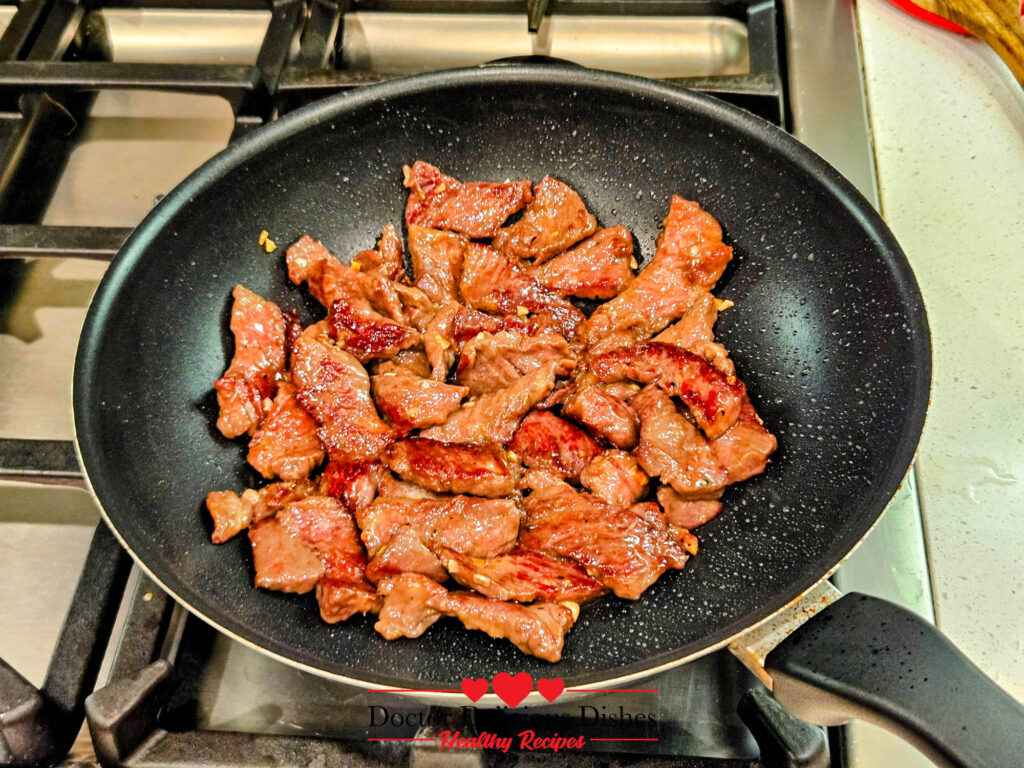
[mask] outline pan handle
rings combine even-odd
[[[586,69],[586,67],[575,62],[565,59],[542,54],[530,54],[504,57],[486,62],[480,66],[484,67],[503,66],[536,65],[540,65],[558,67],[567,67],[579,69]]]
[[[774,632],[775,647],[765,652],[759,675],[768,682],[776,699],[794,715],[820,725],[837,725],[855,718],[874,723],[899,735],[941,766],[961,768],[1006,768],[1020,765],[1024,749],[1024,707],[989,678],[932,625],[914,613],[885,600],[853,592],[822,605],[820,587],[813,598],[801,598],[791,615],[798,613],[802,604],[814,614],[795,630]],[[748,664],[771,633],[753,630],[750,641],[739,640],[732,649]]]

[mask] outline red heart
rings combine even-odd
[[[527,697],[533,687],[533,679],[527,672],[520,672],[513,676],[506,672],[502,672],[495,675],[492,680],[492,684],[494,691],[510,708],[514,708]]]
[[[488,681],[484,678],[473,679],[466,677],[461,682],[461,690],[471,701],[476,702],[487,692],[488,686]]]
[[[540,678],[537,682],[537,690],[548,702],[552,702],[560,696],[565,688],[564,681],[559,678],[552,679]]]

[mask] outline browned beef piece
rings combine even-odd
[[[597,227],[596,219],[587,210],[579,195],[566,184],[547,175],[535,187],[533,200],[526,208],[521,218],[513,224],[499,231],[493,239],[492,245],[507,255],[520,260],[532,259],[539,264],[564,251],[575,243],[593,234]]]
[[[554,602],[571,601],[579,604],[604,593],[605,589],[572,560],[534,552],[517,550],[491,558],[473,558],[448,549],[442,549],[437,553],[450,575],[459,583],[492,599],[528,603],[538,600]]]
[[[216,544],[223,543],[247,527],[252,520],[252,506],[256,492],[249,489],[240,496],[232,491],[214,491],[209,493],[206,498],[206,506],[214,522],[214,529],[211,535],[211,541]],[[244,498],[247,494],[251,494],[250,498]]]
[[[311,591],[324,575],[325,568],[315,548],[308,542],[294,535],[275,516],[253,524],[249,529],[249,537],[251,542],[255,569],[255,586],[284,592],[303,593]]]
[[[384,228],[376,249],[361,252],[352,260],[352,267],[371,273],[376,272],[393,281],[401,280],[406,277],[403,258],[404,252],[402,241],[394,224],[389,222]]]
[[[633,504],[629,507],[629,511],[647,522],[653,527],[662,531],[683,548],[689,555],[696,555],[699,549],[697,538],[686,529],[670,524],[660,506],[657,502],[650,501]]]
[[[397,282],[393,284],[401,303],[406,325],[410,326],[421,332],[425,331],[437,312],[437,307],[427,294],[417,287]]]
[[[456,381],[468,388],[471,395],[475,396],[507,388],[524,375],[548,363],[556,363],[556,376],[568,377],[576,367],[576,361],[565,338],[554,332],[549,332],[536,336],[530,336],[518,331],[500,331],[496,333],[479,333],[462,346],[456,373]]]
[[[523,376],[508,388],[483,395],[475,400],[466,402],[442,424],[423,431],[420,436],[447,442],[475,444],[506,443],[510,440],[524,415],[554,389],[557,364],[549,363]]]
[[[290,280],[297,285],[306,281],[311,294],[326,308],[330,309],[336,301],[343,301],[361,316],[378,315],[396,322],[402,322],[404,318],[402,303],[393,282],[379,271],[366,272],[343,264],[331,255],[321,243],[307,235],[303,236],[287,250],[286,260]]]
[[[298,389],[290,382],[281,382],[269,414],[250,442],[247,460],[265,479],[280,478],[289,482],[305,478],[323,461],[325,453],[317,435],[317,423],[299,403],[296,397]]]
[[[322,476],[323,492],[342,501],[350,512],[355,514],[366,508],[375,498],[377,490],[387,471],[379,461],[329,462]]]
[[[680,495],[670,487],[664,486],[658,490],[657,497],[664,512],[666,522],[674,526],[688,530],[698,527],[712,519],[722,511],[722,505],[719,501],[711,499],[695,500]]]
[[[217,427],[225,437],[232,438],[255,431],[264,416],[263,399],[273,397],[287,364],[286,337],[286,320],[278,306],[238,284],[234,289],[230,327],[235,339],[235,349],[232,361],[222,377],[214,383],[220,410]]]
[[[744,385],[734,377],[723,375],[701,357],[679,347],[658,342],[649,342],[608,352],[592,360],[591,367],[598,378],[605,382],[619,381],[628,378],[647,384],[653,382],[670,394],[679,398],[685,403],[696,422],[710,439],[721,436],[737,421],[745,395]]]
[[[640,468],[635,458],[622,450],[609,450],[601,453],[580,473],[580,483],[598,497],[612,505],[623,507],[633,504],[645,495],[648,487],[648,477]]]
[[[633,256],[633,242],[631,234],[622,226],[601,230],[572,249],[529,271],[542,285],[565,297],[571,296],[597,300],[606,300],[617,296],[633,279],[633,267],[636,263]]]
[[[362,362],[377,358],[391,358],[400,351],[414,346],[420,342],[421,337],[418,331],[402,323],[386,318],[367,306],[365,311],[341,299],[331,305],[329,316],[329,325],[330,333],[340,346],[349,351]]]
[[[546,314],[556,321],[559,331],[567,338],[574,337],[577,328],[584,319],[583,315],[571,302],[542,285],[521,266],[491,247],[477,243],[470,243],[466,249],[460,286],[460,291],[466,304],[471,307],[488,313],[505,315]]]
[[[522,334],[531,337],[560,333],[557,322],[547,314],[533,315],[490,315],[471,308],[461,307],[454,317],[452,325],[452,338],[460,352],[465,344],[481,333],[497,334],[502,331]]]
[[[472,238],[493,238],[505,220],[532,200],[531,184],[529,180],[500,183],[464,183],[443,174],[435,167],[423,161],[416,161],[413,166],[404,168],[404,185],[410,192],[405,211],[406,224],[460,232]]]
[[[552,485],[558,486],[564,483],[564,478],[559,474],[549,469],[527,469],[524,473],[521,483],[521,488],[528,489],[536,491]]]
[[[411,430],[443,423],[453,411],[457,409],[468,392],[467,387],[450,385],[432,378],[423,378],[401,370],[388,370],[371,378],[374,399],[381,413],[399,434],[406,434]]]
[[[329,623],[343,621],[355,613],[365,613],[378,610],[380,601],[373,586],[365,578],[366,555],[353,518],[338,499],[318,495],[290,504],[278,512],[275,519],[296,538],[309,544],[315,549],[324,567],[323,577],[317,587],[317,597],[323,619]]]
[[[300,389],[297,399],[321,426],[317,433],[332,461],[362,461],[376,459],[380,452],[394,437],[393,430],[380,420],[370,396],[370,381],[365,369],[352,355],[336,346],[325,333],[324,322],[311,325],[293,346],[293,379]]]
[[[706,359],[717,370],[727,376],[735,375],[735,368],[724,346],[714,340],[713,325],[717,319],[718,309],[718,300],[706,291],[701,291],[691,306],[680,319],[655,337],[653,341],[666,343],[681,347]]]
[[[681,494],[690,496],[704,494],[721,489],[729,482],[726,470],[716,458],[708,442],[690,420],[678,411],[670,397],[658,387],[650,386],[632,399],[641,419],[640,439],[635,454],[642,468],[652,477],[659,477]]]
[[[402,525],[391,537],[388,541],[371,559],[366,568],[367,579],[375,584],[386,578],[404,573],[418,573],[440,582],[447,580],[448,575],[437,556],[423,543],[419,535],[410,525]]]
[[[710,289],[718,279],[731,258],[732,250],[721,242],[722,232],[716,220],[694,203],[673,195],[670,211],[664,222],[654,258],[626,288],[621,294],[597,308],[580,330],[582,339],[595,351],[606,351],[618,345],[645,340],[684,314],[700,291]],[[594,348],[607,337],[611,342],[603,348]]]
[[[206,504],[215,526],[211,536],[211,541],[216,544],[222,543],[235,535],[252,523],[257,522],[273,515],[285,505],[319,493],[320,482],[305,479],[292,482],[279,482],[271,483],[257,490],[251,489],[244,490],[241,495],[231,491],[214,491],[207,495]]]
[[[525,503],[526,518],[519,542],[520,548],[571,558],[583,566],[590,575],[621,597],[635,600],[669,568],[683,568],[688,557],[686,551],[667,533],[626,509],[611,505],[591,494],[579,493],[565,483],[549,485],[530,494]]]
[[[454,232],[427,228],[411,224],[408,229],[409,247],[415,283],[437,305],[459,300],[458,285],[462,270],[463,254],[468,242],[467,238]]]
[[[431,374],[431,365],[424,351],[414,349],[399,351],[394,358],[378,360],[373,365],[373,374],[380,375],[390,373],[404,373],[419,378],[429,378]]]
[[[628,450],[635,446],[639,436],[639,420],[634,409],[603,386],[596,384],[583,386],[570,392],[563,403],[562,413],[588,428],[593,434],[606,440],[615,447]]]
[[[404,487],[389,490],[384,489],[374,502],[356,517],[362,532],[362,539],[371,555],[375,555],[403,525],[410,525],[427,546],[446,546],[473,556],[488,557],[508,551],[515,545],[521,514],[515,499],[490,499],[462,496],[416,498]]]
[[[508,446],[529,468],[549,470],[563,477],[578,480],[581,472],[601,451],[601,447],[584,431],[548,411],[534,411],[525,418]]]
[[[498,445],[465,445],[441,442],[424,438],[411,438],[394,442],[384,451],[383,462],[403,479],[438,493],[467,494],[494,498],[513,494],[517,490],[522,468]]]
[[[439,309],[423,332],[423,340],[424,348],[432,369],[432,377],[438,381],[445,381],[449,370],[454,363],[456,354],[453,343],[453,321],[462,307],[456,302],[450,301]]]
[[[482,630],[494,638],[506,638],[524,653],[553,662],[560,660],[565,635],[575,621],[575,615],[570,608],[556,603],[538,603],[528,606],[493,600],[467,592],[449,592],[427,577],[416,574],[405,574],[382,582],[380,589],[385,599],[375,629],[388,640],[404,637],[418,637],[442,615],[457,617],[466,628]]]
[[[776,438],[766,429],[748,399],[744,397],[739,416],[734,426],[711,443],[711,450],[716,458],[727,470],[729,483],[738,482],[763,472],[768,462],[768,458],[775,450],[777,446]]]

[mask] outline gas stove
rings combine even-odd
[[[480,64],[500,58],[542,55],[653,78],[715,94],[795,133],[878,203],[852,3],[803,0],[708,2],[701,0],[562,0],[549,5],[529,2],[531,32],[521,3],[502,0],[176,0],[158,8],[140,0],[117,3],[26,0],[0,9],[0,333],[0,765],[18,766],[41,760],[114,766],[253,766],[328,762],[341,765],[535,765],[563,760],[561,753],[479,750],[440,753],[432,743],[373,741],[379,734],[412,739],[457,730],[464,734],[572,730],[597,740],[574,760],[581,765],[696,766],[870,765],[889,738],[863,724],[825,732],[789,718],[731,655],[719,652],[645,682],[644,689],[530,710],[437,709],[388,694],[347,687],[269,659],[192,618],[136,569],[108,532],[82,486],[72,444],[70,385],[78,333],[92,292],[120,244],[160,196],[229,142],[291,110],[333,93],[415,72]],[[932,618],[932,603],[913,471],[880,523],[834,578],[840,587],[880,595]]]

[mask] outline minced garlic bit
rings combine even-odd
[[[637,261],[634,256],[633,258],[631,255],[630,264],[631,269],[637,269],[639,265]]]
[[[491,579],[485,575],[477,573],[474,573],[472,577],[473,581],[479,584],[483,585],[487,585],[493,582]]]
[[[440,335],[436,335],[436,340],[438,344],[443,350],[447,350],[451,347],[451,343],[446,339]]]
[[[730,300],[726,299],[724,300],[716,298],[715,300],[716,304],[716,308],[719,312],[730,308],[734,306],[734,302]]]
[[[360,261],[358,260],[353,260],[350,265],[352,269],[356,271],[360,271],[362,266]]]
[[[520,457],[513,451],[507,451],[507,455],[510,460],[514,462],[520,462]]]
[[[263,247],[268,238],[269,234],[267,230],[264,229],[260,231],[258,239],[258,244]]]
[[[526,306],[521,305],[517,305],[516,311],[518,316],[527,316],[529,312]]]
[[[578,619],[580,611],[580,607],[578,603],[571,601],[563,601],[559,604],[569,609],[572,615],[573,621],[575,621]]]
[[[263,244],[264,250],[268,253],[272,253],[277,247],[275,242],[268,237]]]
[[[421,389],[426,389],[431,387],[434,382],[430,380],[422,379],[424,380],[419,381],[417,386]]]

